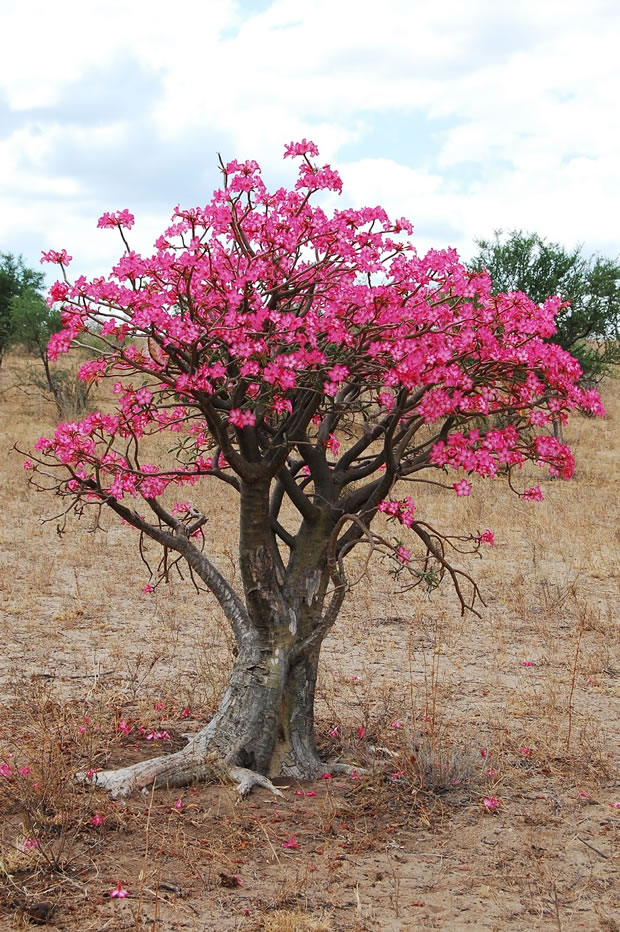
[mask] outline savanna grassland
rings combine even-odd
[[[528,469],[545,494],[543,503],[520,502],[502,481],[478,482],[467,500],[421,484],[413,492],[419,513],[446,530],[494,530],[497,546],[461,563],[476,574],[487,603],[480,617],[462,616],[447,584],[430,597],[419,590],[402,594],[382,563],[373,563],[352,593],[324,649],[317,712],[319,738],[326,755],[360,767],[353,776],[285,786],[281,800],[260,789],[241,802],[230,785],[199,785],[113,801],[103,792],[71,782],[74,771],[125,764],[177,747],[213,713],[225,685],[234,644],[215,601],[172,572],[169,583],[145,594],[150,572],[139,558],[136,533],[105,515],[59,518],[59,502],[30,488],[16,444],[25,450],[54,429],[55,408],[18,389],[31,362],[13,353],[0,368],[0,555],[0,694],[0,929],[30,928],[35,922],[57,930],[266,930],[270,932],[349,930],[618,930],[620,670],[615,616],[618,593],[617,522],[620,383],[607,379],[602,388],[606,419],[574,418],[564,434],[576,454],[577,472],[570,483],[546,481]],[[234,493],[204,485],[195,503],[208,517],[215,562],[235,577],[236,520]],[[159,556],[153,544],[144,555],[156,565]]]

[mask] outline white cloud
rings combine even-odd
[[[292,167],[281,163],[283,143],[305,136],[318,142],[323,157],[342,169],[347,203],[381,203],[394,215],[410,216],[419,234],[419,247],[453,245],[470,255],[474,237],[488,235],[495,227],[531,229],[568,244],[618,255],[620,123],[616,115],[620,86],[617,50],[620,16],[614,3],[603,0],[523,0],[518,4],[496,0],[445,0],[440,5],[421,0],[305,0],[188,0],[176,10],[162,0],[109,0],[5,1],[0,16],[0,31],[16,40],[5,44],[0,66],[0,200],[0,250],[25,251],[31,262],[39,249],[64,246],[75,255],[81,272],[103,272],[119,251],[95,227],[97,217],[105,209],[135,208],[145,248],[166,221],[175,202],[205,202],[217,181],[216,156],[258,158],[272,183],[292,178]]]

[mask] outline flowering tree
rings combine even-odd
[[[97,773],[93,779],[117,794],[158,781],[180,784],[204,773],[205,758],[216,752],[232,767],[264,776],[280,773],[309,778],[323,771],[314,738],[314,695],[321,644],[335,621],[348,589],[347,558],[358,545],[392,558],[396,573],[410,585],[434,586],[447,574],[464,609],[476,610],[479,593],[473,578],[452,563],[452,551],[473,551],[494,540],[491,530],[451,538],[416,513],[411,483],[432,481],[458,496],[468,496],[473,486],[462,474],[505,475],[522,499],[541,499],[539,487],[517,491],[514,476],[527,460],[566,480],[574,473],[571,451],[547,433],[548,424],[578,407],[603,413],[597,393],[579,388],[580,367],[567,352],[543,339],[553,333],[558,298],[537,306],[522,294],[492,294],[488,274],[467,272],[452,249],[419,256],[408,240],[413,228],[406,220],[390,221],[381,207],[326,213],[313,202],[321,191],[341,192],[341,178],[328,166],[315,166],[316,146],[305,141],[287,146],[285,154],[301,160],[295,189],[268,192],[255,161],[222,163],[223,184],[206,207],[175,211],[172,222],[147,259],[131,251],[126,234],[135,220],[127,210],[102,216],[98,226],[119,230],[125,250],[109,277],[69,282],[65,273],[70,258],[64,250],[43,255],[62,268],[63,279],[52,286],[49,300],[62,306],[63,330],[51,338],[50,353],[57,357],[89,331],[98,333],[103,350],[79,371],[86,383],[112,376],[117,403],[115,414],[93,413],[78,423],[61,424],[52,438],[41,438],[26,465],[38,487],[51,489],[65,501],[65,510],[108,509],[163,548],[164,557],[146,589],[158,584],[172,558],[185,563],[198,587],[211,591],[230,623],[238,648],[227,690],[214,717],[182,751],[120,770]],[[209,554],[209,538],[219,530],[209,524],[200,489],[224,483],[238,494],[240,591],[235,590]],[[174,458],[158,465],[147,461],[152,436],[166,431],[175,435]]]

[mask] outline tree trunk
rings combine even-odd
[[[234,629],[239,649],[226,691],[214,717],[181,751],[116,771],[98,772],[92,780],[115,795],[128,795],[132,790],[154,784],[177,786],[208,777],[213,770],[238,780],[241,793],[248,792],[254,782],[275,789],[265,778],[281,775],[312,779],[324,770],[317,751],[314,734],[314,704],[320,649],[323,640],[335,620],[344,597],[344,585],[336,584],[325,612],[324,605],[331,577],[327,555],[329,538],[335,523],[318,507],[302,521],[288,566],[284,567],[269,527],[269,482],[242,483],[241,508],[240,563],[247,613],[236,609]],[[210,577],[204,573],[202,578],[211,586]],[[199,573],[199,560],[194,561]]]
[[[236,658],[227,689],[216,713],[207,726],[190,739],[185,748],[180,751],[113,771],[102,771],[89,778],[92,782],[109,790],[113,797],[129,795],[132,791],[149,786],[179,786],[210,778],[237,780],[242,796],[257,784],[276,791],[268,778],[280,775],[310,778],[318,776],[324,768],[318,756],[314,736],[314,698],[320,647],[315,646],[291,665],[289,661],[290,649],[275,645],[271,648],[245,648]],[[88,777],[83,773],[77,775],[78,780],[85,781]]]

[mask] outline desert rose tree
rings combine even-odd
[[[67,252],[48,252],[43,258],[60,265],[63,279],[52,286],[49,301],[62,307],[63,330],[51,338],[50,354],[65,353],[90,330],[105,348],[79,372],[86,382],[114,379],[115,414],[92,413],[79,423],[60,424],[52,438],[41,438],[26,465],[35,484],[61,496],[64,512],[106,508],[162,547],[165,557],[146,588],[157,585],[172,557],[185,563],[198,587],[212,592],[232,627],[238,650],[227,688],[212,720],[181,751],[115,771],[100,772],[90,778],[117,795],[154,783],[183,784],[204,774],[206,758],[222,757],[247,790],[256,775],[312,777],[323,771],[314,736],[314,696],[321,645],[338,615],[348,589],[347,558],[359,546],[392,559],[396,574],[408,585],[434,586],[447,575],[464,609],[474,609],[480,596],[473,579],[453,563],[450,553],[494,542],[490,529],[449,537],[415,510],[415,482],[431,481],[457,496],[467,496],[473,487],[465,476],[506,477],[522,500],[542,498],[539,487],[519,487],[518,470],[528,460],[567,480],[575,468],[569,448],[549,435],[549,424],[577,408],[603,413],[597,393],[579,388],[580,367],[568,353],[544,339],[553,333],[558,298],[537,306],[522,294],[492,295],[488,274],[468,272],[451,249],[418,256],[409,239],[413,229],[406,220],[390,221],[381,207],[326,212],[314,203],[322,191],[341,192],[341,179],[329,166],[316,166],[317,146],[305,141],[287,146],[284,155],[300,159],[295,189],[268,191],[255,161],[222,163],[223,184],[206,207],[177,210],[150,258],[132,252],[126,235],[135,220],[127,210],[103,215],[98,226],[118,229],[124,252],[108,278],[67,280]],[[222,482],[238,494],[240,591],[236,590],[210,557],[209,540],[220,532],[203,511],[204,491]],[[149,462],[149,437],[168,432],[173,436],[174,457],[159,465]]]

